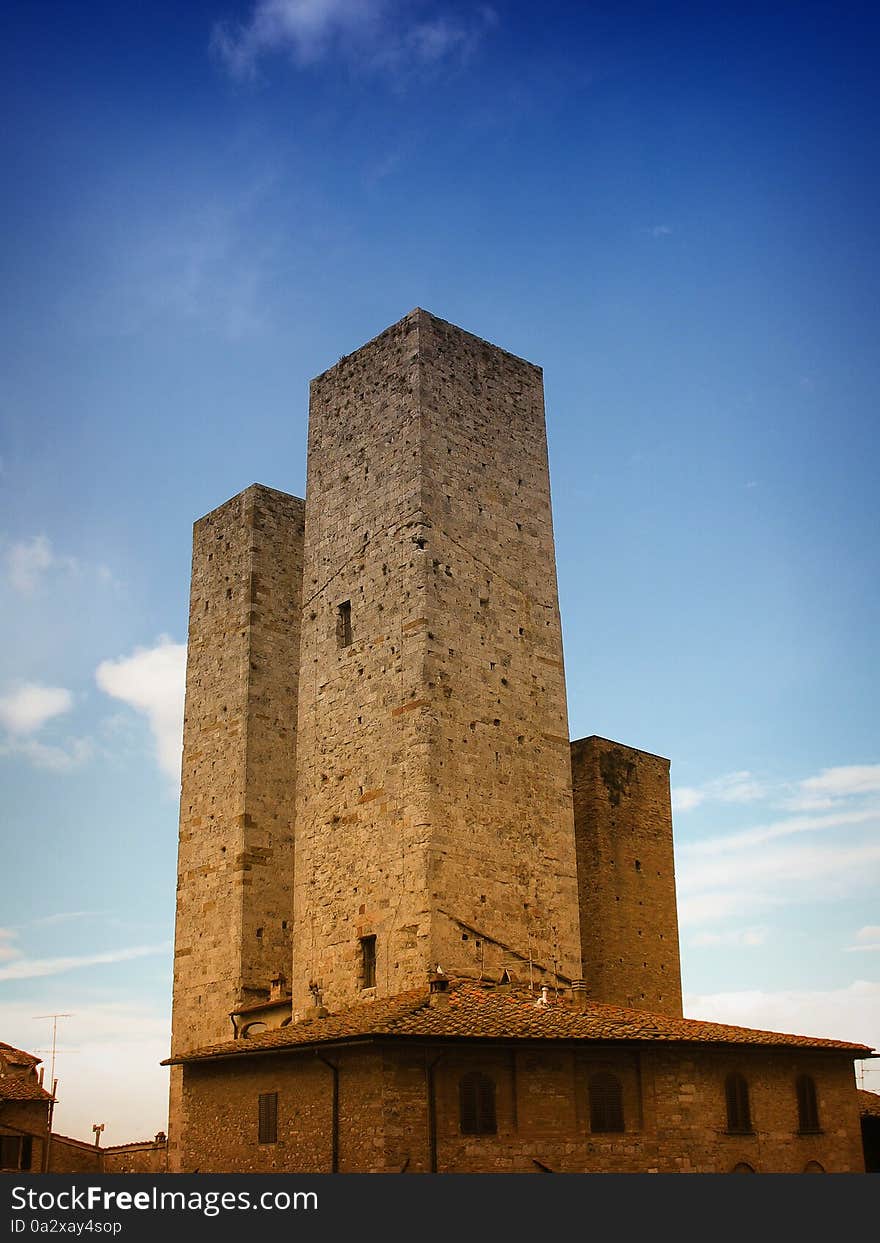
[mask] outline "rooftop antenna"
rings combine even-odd
[[[55,1068],[57,1041],[57,1024],[58,1020],[66,1017],[73,1017],[72,1013],[57,1013],[39,1016],[32,1016],[36,1019],[52,1019],[52,1033],[51,1062],[49,1080],[54,1083],[55,1079]]]

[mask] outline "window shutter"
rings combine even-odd
[[[815,1082],[810,1076],[802,1075],[797,1078],[796,1082],[799,1122],[799,1130],[803,1132],[816,1132],[820,1129],[819,1125],[818,1108]]]
[[[734,1073],[727,1077],[725,1085],[728,1123],[728,1130],[738,1132],[751,1132],[751,1124],[748,1085],[742,1074]]]
[[[463,1134],[494,1134],[497,1130],[495,1103],[495,1084],[491,1078],[479,1072],[470,1072],[461,1078],[459,1087],[460,1097],[460,1129]]]
[[[270,1093],[260,1094],[258,1104],[258,1127],[260,1143],[277,1143],[277,1111],[278,1093]]]
[[[590,1126],[593,1133],[621,1132],[625,1130],[623,1109],[622,1088],[619,1078],[609,1072],[600,1072],[591,1076],[589,1082],[590,1112]]]

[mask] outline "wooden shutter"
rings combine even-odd
[[[592,1132],[621,1132],[625,1131],[623,1110],[622,1087],[619,1079],[609,1072],[598,1072],[590,1077],[589,1084],[590,1110],[590,1124]]]
[[[258,1105],[258,1126],[260,1143],[277,1143],[277,1113],[278,1093],[260,1093]]]

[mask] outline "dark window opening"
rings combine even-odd
[[[625,1131],[623,1110],[622,1087],[619,1079],[609,1072],[598,1072],[589,1078],[590,1117],[590,1130],[595,1133],[609,1133]]]
[[[277,1143],[277,1118],[278,1092],[260,1094],[258,1100],[258,1121],[259,1143]]]
[[[729,1132],[752,1133],[748,1084],[744,1077],[738,1073],[731,1073],[725,1081],[725,1088],[727,1111],[727,1128]]]
[[[497,1130],[494,1081],[483,1073],[475,1071],[464,1074],[459,1085],[460,1109],[460,1129],[463,1134],[495,1134]]]
[[[351,601],[345,601],[338,606],[337,627],[337,638],[339,647],[345,647],[351,645],[353,641],[352,634]]]
[[[361,938],[362,972],[362,980],[361,987],[365,989],[374,987],[376,983],[376,936],[372,935]]]
[[[32,1151],[32,1136],[16,1136],[0,1135],[0,1169],[7,1170],[27,1170],[31,1169]]]
[[[739,1173],[754,1174],[756,1171],[751,1165],[745,1162],[738,1162],[733,1168],[732,1173]]]
[[[810,1076],[802,1075],[797,1078],[796,1085],[799,1126],[800,1133],[814,1133],[820,1131],[817,1097],[815,1082]]]

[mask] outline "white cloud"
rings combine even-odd
[[[723,854],[749,849],[765,842],[807,832],[818,832],[834,828],[865,824],[876,820],[880,824],[880,807],[875,806],[848,811],[840,811],[818,816],[788,817],[734,833],[692,842],[682,847],[683,856],[707,856]]]
[[[0,980],[23,980],[61,974],[84,967],[111,964],[167,952],[169,945],[165,944],[150,946],[139,946],[99,952],[95,954],[37,959],[15,957],[13,961],[0,969]]]
[[[803,781],[800,786],[804,792],[821,797],[838,798],[880,792],[880,763],[870,765],[859,765],[841,766],[823,770],[819,775]]]
[[[681,813],[690,810],[707,801],[714,801],[726,803],[748,803],[766,797],[767,787],[747,771],[738,771],[719,777],[695,787],[677,787],[672,790],[673,811]]]
[[[856,934],[855,938],[856,944],[846,947],[848,952],[880,951],[880,925],[869,925],[861,928]]]
[[[17,957],[21,952],[19,948],[15,943],[18,934],[15,929],[0,928],[0,962],[4,961]]]
[[[52,718],[70,710],[74,701],[71,694],[66,688],[42,686],[34,683],[28,683],[0,699],[0,722],[10,732],[17,735],[28,735],[37,731]]]
[[[747,991],[684,996],[685,1016],[773,1031],[836,1039],[880,1047],[880,982],[858,980],[843,988],[830,990],[784,990],[777,992]]]
[[[690,945],[695,947],[738,946],[748,948],[759,947],[765,943],[767,936],[767,930],[763,928],[730,929],[719,933],[702,932],[690,938]]]
[[[257,0],[248,19],[244,24],[217,23],[212,30],[211,47],[235,78],[253,77],[261,60],[268,55],[285,54],[301,69],[335,55],[355,59],[361,67],[395,71],[412,64],[432,65],[444,60],[463,61],[470,55],[487,30],[498,21],[495,12],[487,5],[470,6],[463,17],[435,8],[435,12],[418,21],[401,0]]]
[[[18,739],[12,738],[0,743],[0,755],[21,756],[36,768],[56,773],[68,773],[80,767],[90,759],[94,752],[93,744],[89,738],[73,738],[62,744],[46,744],[34,739]]]
[[[163,772],[177,782],[180,776],[185,685],[186,647],[163,635],[151,649],[138,648],[132,655],[102,662],[96,670],[96,680],[99,687],[109,695],[121,700],[146,716],[155,741],[159,765]]]
[[[8,580],[15,591],[26,596],[33,594],[49,571],[54,570],[66,570],[77,574],[81,568],[76,558],[56,554],[48,537],[41,534],[29,539],[13,543],[5,553],[6,568]]]
[[[43,574],[52,566],[54,561],[50,542],[45,535],[38,535],[29,540],[13,544],[6,554],[7,573],[12,586],[19,593],[27,595],[33,592]]]

